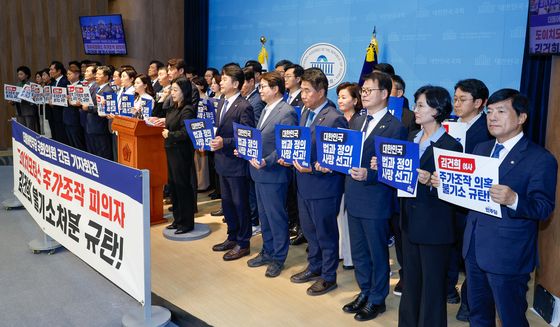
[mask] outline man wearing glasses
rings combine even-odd
[[[355,299],[342,308],[344,312],[355,314],[354,318],[359,321],[364,321],[373,319],[386,310],[385,301],[389,291],[389,254],[387,243],[390,230],[389,221],[393,213],[396,193],[394,188],[377,181],[377,170],[370,169],[370,161],[375,155],[375,136],[404,140],[407,138],[408,131],[400,121],[388,112],[387,105],[392,86],[391,76],[385,73],[375,71],[365,77],[361,93],[362,103],[368,114],[360,116],[351,122],[350,129],[364,132],[364,137],[362,161],[359,167],[353,167],[345,181],[345,197],[348,220],[352,259],[355,267],[356,279],[360,288],[360,292]]]
[[[455,86],[454,103],[454,108],[455,114],[459,117],[457,121],[466,123],[468,128],[466,133],[465,146],[465,153],[472,154],[474,149],[477,144],[487,141],[493,138],[489,133],[486,122],[486,115],[483,111],[489,96],[489,91],[485,84],[481,81],[476,79],[467,79],[459,81]],[[468,321],[469,315],[469,309],[467,297],[467,288],[466,277],[461,289],[461,295],[460,297],[455,287],[458,281],[460,267],[463,265],[461,254],[463,236],[468,210],[459,207],[456,215],[457,241],[456,247],[452,250],[450,266],[448,273],[448,303],[454,304],[461,302],[456,318],[461,321]]]

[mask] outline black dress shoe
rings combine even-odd
[[[220,209],[215,211],[211,212],[211,216],[222,216],[224,215],[223,210],[221,207]]]
[[[209,194],[210,199],[214,200],[219,199],[221,199],[221,194],[213,193],[210,196]]]
[[[352,265],[350,265],[346,266],[348,265],[344,265],[342,266],[343,270],[353,270],[356,268]]]
[[[456,304],[460,303],[460,296],[456,288],[454,288],[454,290],[450,293],[447,294],[447,303],[452,304]]]
[[[237,242],[226,239],[224,242],[217,244],[212,247],[212,250],[217,252],[222,251],[227,251],[233,249],[236,245],[236,243]]]
[[[179,226],[174,223],[171,224],[167,226],[166,225],[166,229],[173,230],[173,229],[177,229],[178,227]]]
[[[312,272],[307,268],[305,270],[294,275],[290,277],[291,282],[296,283],[304,283],[310,281],[316,280],[320,278],[320,274]]]
[[[325,294],[338,287],[336,281],[327,281],[322,278],[319,278],[314,284],[307,289],[307,294],[311,296],[316,296]]]
[[[178,227],[176,231],[175,230],[174,234],[184,234],[189,232],[193,230],[195,228],[179,227]]]
[[[241,248],[239,245],[235,245],[235,247],[224,254],[223,259],[225,261],[231,261],[239,259],[250,254],[250,249],[249,247],[245,248]]]
[[[307,241],[303,233],[300,228],[298,233],[295,238],[290,239],[290,245],[294,245],[295,246],[305,243],[307,243]]]
[[[272,258],[268,255],[261,251],[257,256],[247,261],[247,265],[252,268],[257,267],[258,267],[272,263]]]
[[[365,321],[370,320],[375,318],[380,314],[386,311],[386,307],[385,304],[377,305],[370,303],[366,303],[354,317],[356,321]]]
[[[273,261],[267,268],[265,275],[266,277],[273,278],[279,276],[284,266],[283,264],[277,261]]]
[[[364,294],[358,294],[358,296],[351,302],[343,306],[342,310],[347,313],[358,313],[367,302],[368,297]]]
[[[456,315],[456,319],[460,321],[467,322],[469,321],[470,312],[469,311],[468,305],[463,302],[462,302],[458,311]]]

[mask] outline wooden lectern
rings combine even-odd
[[[164,140],[162,135],[163,127],[148,126],[143,120],[121,116],[117,116],[113,119],[112,126],[113,130],[118,131],[118,162],[125,165],[139,169],[148,169],[150,172],[150,221],[151,225],[162,223],[167,221],[163,217],[163,188],[167,181],[167,161],[164,146]]]

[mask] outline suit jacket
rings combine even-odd
[[[98,115],[97,102],[96,95],[101,95],[105,92],[112,92],[112,88],[108,82],[103,88],[95,88],[91,87],[90,91],[94,105],[89,107],[87,114],[86,121],[86,134],[109,134],[108,124],[108,120],[106,117],[102,117]]]
[[[263,183],[287,183],[290,179],[291,173],[291,169],[280,165],[277,161],[279,157],[276,150],[276,137],[275,128],[276,124],[287,125],[297,125],[297,115],[294,109],[284,101],[280,101],[268,116],[266,121],[262,122],[263,114],[257,125],[261,131],[263,150],[263,158],[267,165],[261,169],[257,169],[249,164],[250,173],[253,181]]]
[[[481,116],[478,120],[473,123],[471,127],[467,130],[466,134],[465,147],[465,153],[473,153],[475,146],[480,143],[495,139],[489,133],[487,125],[487,118],[485,113],[483,112]]]
[[[168,137],[164,141],[164,146],[168,148],[172,147],[181,146],[185,146],[189,147],[194,152],[194,148],[190,139],[188,135],[184,124],[184,120],[188,119],[192,119],[196,118],[196,112],[190,104],[188,104],[180,108],[171,107],[166,113],[165,120],[165,128],[169,130]]]
[[[299,106],[301,108],[303,108],[304,105],[302,100],[301,97],[301,92],[299,92],[297,96],[291,100],[291,102],[289,104],[294,107]]]
[[[163,88],[159,82],[160,81],[156,81],[153,85],[154,93],[156,93],[160,92]]]
[[[218,106],[216,114],[216,122],[217,126],[216,135],[222,137],[223,141],[223,148],[219,150],[215,151],[215,168],[219,175],[229,177],[237,177],[248,176],[247,160],[234,156],[234,150],[235,148],[233,122],[252,127],[256,126],[255,125],[253,110],[250,104],[246,99],[239,95],[236,100],[232,103],[222,119],[220,119],[224,102],[222,99]]]
[[[310,127],[311,133],[311,153],[310,160],[312,169],[312,173],[301,173],[296,170],[297,183],[299,196],[307,200],[328,198],[341,196],[344,186],[344,175],[338,172],[324,173],[316,171],[314,165],[317,160],[316,139],[315,126],[323,126],[339,128],[348,128],[348,123],[342,114],[331,104],[327,102],[327,105],[318,113]],[[309,110],[303,110],[302,116],[300,122],[300,126],[305,126],[309,114]]]
[[[408,132],[409,133],[413,131],[421,129],[420,128],[420,127],[415,121],[415,117],[414,112],[405,107],[406,108],[403,108],[401,120],[402,124],[407,128]]]
[[[261,116],[262,111],[266,104],[266,103],[262,101],[260,95],[258,91],[254,91],[256,92],[251,93],[249,97],[247,99],[251,105],[253,109],[254,116],[255,122],[258,122]]]
[[[537,237],[539,221],[547,219],[554,209],[557,177],[557,161],[548,151],[530,141],[525,135],[511,150],[504,159],[499,168],[499,184],[508,186],[518,194],[518,204],[515,211],[504,205],[501,206],[502,219],[473,211],[469,211],[464,236],[463,255],[465,256],[471,245],[473,235],[476,257],[479,265],[483,270],[498,274],[523,274],[532,272],[538,260],[537,253]],[[486,156],[490,155],[496,141],[492,140],[477,145],[474,150],[474,154]]]
[[[421,244],[451,244],[455,242],[455,206],[438,198],[437,189],[418,183],[416,198],[403,198],[404,206],[404,210],[401,210],[401,224],[402,230],[407,232],[411,242]],[[429,146],[420,158],[420,169],[433,173],[435,168],[433,149],[435,147],[447,150],[462,152],[462,146],[458,141],[445,132],[437,141]],[[412,141],[417,133],[417,130],[409,135],[409,140]]]
[[[375,136],[404,140],[407,138],[408,132],[401,122],[392,115],[387,112],[381,119],[370,134],[364,141],[362,159],[360,167],[367,169],[367,178],[364,182],[355,180],[348,174],[345,180],[345,203],[348,213],[353,216],[368,219],[389,219],[394,211],[393,205],[387,205],[394,202],[396,194],[395,189],[387,185],[377,181],[377,171],[371,170],[370,165],[371,158],[376,155],[375,152],[376,145],[374,140]],[[350,124],[350,128],[359,131],[362,127],[367,116],[362,115],[353,120]]]

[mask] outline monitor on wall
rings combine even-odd
[[[539,55],[560,55],[560,0],[530,0],[529,9],[529,50],[530,54]]]
[[[115,14],[113,15],[85,16],[79,16],[81,30],[84,46],[85,54],[90,55],[127,55],[127,50],[124,29],[121,14]]]

